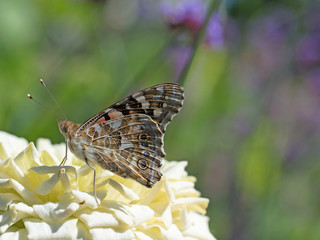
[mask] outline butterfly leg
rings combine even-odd
[[[59,165],[59,167],[61,167],[63,168],[60,168],[60,171],[58,173],[58,177],[60,177],[60,173],[63,172],[61,170],[66,171],[65,170],[63,167],[64,166],[67,159],[67,146],[68,146],[66,142],[66,153],[62,161]]]
[[[65,155],[62,161],[59,165],[59,166],[63,166],[62,167],[65,165],[67,158],[68,144],[69,143],[66,143],[66,148]]]
[[[86,161],[86,163],[94,172],[93,187],[93,193],[96,201],[98,205],[99,205],[99,204],[96,194],[95,182],[96,178],[96,171],[94,167],[90,165],[88,161]]]

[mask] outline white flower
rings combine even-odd
[[[194,189],[195,178],[187,175],[185,169],[187,162],[164,162],[162,169],[163,179],[151,189],[145,187],[131,179],[124,179],[110,172],[97,167],[97,195],[102,203],[98,206],[92,194],[93,171],[86,164],[69,154],[67,165],[62,168],[58,166],[64,155],[65,144],[52,145],[49,140],[41,139],[37,142],[37,149],[32,142],[28,144],[26,140],[8,134],[0,131],[0,239],[138,239],[142,240],[157,239],[215,239],[210,232],[208,226],[208,217],[204,216],[209,200],[201,197],[199,192]]]

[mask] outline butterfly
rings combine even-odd
[[[174,83],[163,83],[146,88],[126,97],[90,118],[81,125],[73,123],[67,120],[62,121],[58,120],[58,124],[60,131],[65,138],[68,147],[74,155],[85,162],[94,172],[94,194],[97,202],[95,187],[96,170],[92,165],[97,164],[104,169],[106,169],[124,178],[130,178],[149,188],[153,187],[161,178],[162,175],[160,171],[161,161],[165,156],[163,145],[163,138],[168,124],[172,119],[180,110],[183,104],[184,96],[183,88],[179,85]],[[64,165],[67,158],[66,155],[60,165]]]

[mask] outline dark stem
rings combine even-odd
[[[180,85],[184,85],[184,83],[188,74],[196,53],[200,45],[203,41],[206,34],[206,30],[211,17],[214,11],[218,8],[220,1],[218,0],[213,0],[210,5],[207,12],[205,20],[202,26],[194,40],[193,44],[192,45],[191,52],[189,58],[182,71],[177,81]]]

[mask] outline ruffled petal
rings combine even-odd
[[[186,229],[183,233],[186,236],[193,237],[197,239],[206,240],[216,240],[210,232],[208,226],[209,218],[207,217],[194,212],[190,212],[188,215],[188,217],[191,221],[191,226]]]
[[[13,225],[20,220],[26,217],[35,216],[33,209],[27,205],[23,203],[19,203],[17,204],[11,204],[8,210],[9,211],[4,212],[1,214],[0,215],[0,233],[4,233],[9,227]]]
[[[27,240],[28,238],[27,239],[27,234],[28,234],[26,229],[18,229],[14,230],[8,231],[7,232],[1,235],[0,236],[0,240]]]
[[[48,202],[44,204],[38,205],[33,205],[33,209],[42,220],[47,221],[59,221],[64,220],[69,217],[76,212],[79,208],[79,204],[69,201],[61,201],[57,203]]]
[[[105,240],[106,238],[109,240],[130,240],[134,239],[134,234],[132,230],[124,229],[103,228],[102,228],[94,228],[89,230],[92,237],[92,239],[99,240]]]
[[[0,149],[0,159],[2,160],[6,159],[10,157],[14,157],[20,153],[22,151],[28,146],[28,143],[26,139],[17,137],[2,131],[0,131],[0,144],[1,142]]]
[[[26,228],[28,232],[28,238],[32,240],[56,239],[76,239],[77,237],[78,230],[77,229],[77,219],[73,219],[62,222],[55,222],[53,223],[49,222],[45,222],[39,219],[28,219],[28,218],[23,221]]]

